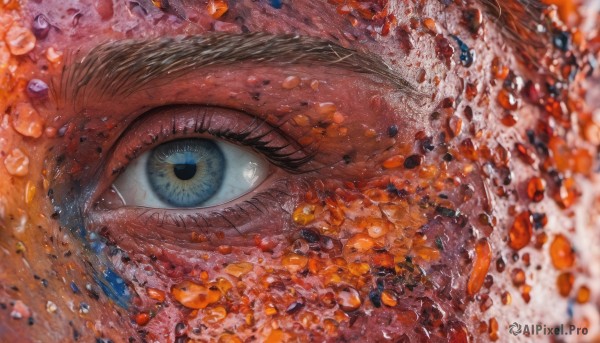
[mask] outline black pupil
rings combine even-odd
[[[174,168],[174,173],[176,177],[182,180],[188,180],[194,177],[196,173],[197,168],[196,164],[175,164],[173,168]]]

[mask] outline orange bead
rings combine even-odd
[[[527,194],[530,200],[534,202],[539,202],[543,200],[546,187],[546,181],[539,177],[534,177],[529,180],[527,187]]]
[[[563,270],[572,267],[574,263],[575,259],[575,254],[568,239],[564,235],[558,234],[550,245],[550,254],[552,262],[555,268],[559,270]]]
[[[568,297],[571,292],[575,280],[573,274],[569,272],[563,272],[565,273],[561,273],[557,278],[557,282],[556,280],[558,291],[559,289],[559,294],[564,297]]]
[[[150,298],[159,302],[163,302],[165,299],[165,292],[161,290],[154,288],[147,288],[146,290],[149,298]]]
[[[282,87],[285,89],[292,89],[296,87],[300,84],[301,80],[298,76],[287,76],[282,83]]]
[[[492,256],[492,253],[490,245],[487,239],[482,239],[477,242],[475,247],[475,251],[476,255],[475,260],[472,271],[467,284],[467,293],[471,296],[475,295],[481,288],[482,286],[488,271]]]
[[[362,305],[362,301],[357,290],[351,287],[349,287],[337,292],[336,297],[337,302],[341,309],[348,312],[353,311],[357,309]]]
[[[590,299],[591,292],[589,288],[587,286],[583,285],[584,286],[581,286],[577,292],[576,299],[577,302],[581,304],[587,303]]]
[[[488,325],[489,331],[489,337],[491,341],[495,341],[498,340],[499,336],[498,334],[499,326],[497,321],[495,318],[491,318],[489,321],[489,327]]]
[[[150,320],[151,319],[148,313],[147,313],[141,312],[143,313],[138,313],[135,317],[136,324],[140,326],[145,326]]]
[[[455,115],[452,115],[448,120],[448,126],[452,137],[456,137],[460,135],[462,131],[463,123],[462,118],[459,117]]]
[[[497,97],[498,102],[501,106],[503,108],[506,110],[512,111],[517,110],[519,106],[519,102],[517,98],[510,92],[506,90],[502,89],[499,93]]]
[[[425,18],[423,21],[423,26],[428,30],[433,33],[437,33],[437,28],[435,20],[431,18]]]
[[[398,302],[397,300],[397,296],[390,291],[386,290],[384,290],[381,294],[381,300],[383,304],[390,307],[394,307],[396,306]]]
[[[308,258],[304,256],[297,254],[293,253],[289,253],[283,257],[281,264],[289,271],[292,273],[295,273],[302,270],[306,267],[308,262]]]
[[[295,223],[302,226],[307,225],[315,219],[314,211],[316,206],[309,204],[301,204],[293,211],[292,218]]]
[[[469,137],[461,142],[460,147],[459,145],[459,150],[463,156],[470,160],[475,161],[478,159],[478,153],[477,148],[473,142]]]
[[[517,123],[518,119],[518,116],[512,112],[506,112],[501,119],[502,124],[508,127],[512,127],[513,126]]]
[[[375,246],[375,241],[369,236],[363,233],[359,233],[350,238],[345,245],[345,249],[351,250],[349,252],[354,252],[363,253],[368,251]]]
[[[533,232],[533,224],[531,212],[526,211],[519,214],[515,219],[509,231],[509,240],[508,244],[511,248],[515,250],[519,250],[528,245],[531,239]]]
[[[207,7],[207,11],[210,16],[214,19],[217,19],[227,12],[228,8],[228,3],[224,0],[209,0]]]
[[[233,263],[228,265],[224,268],[224,272],[235,277],[241,277],[247,274],[253,270],[254,266],[253,264],[246,262],[242,262],[238,263]]]
[[[201,309],[205,308],[210,304],[217,302],[221,296],[221,292],[216,288],[208,287],[189,281],[185,281],[173,286],[171,289],[171,293],[177,302],[186,307],[194,309]]]
[[[397,168],[403,165],[404,163],[404,157],[400,155],[396,155],[386,159],[383,163],[383,167],[386,169],[392,169]]]

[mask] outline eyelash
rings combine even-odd
[[[203,116],[200,122],[196,116],[191,124],[198,129],[192,132],[198,134],[206,133],[215,138],[219,138],[234,143],[249,147],[261,154],[274,165],[288,172],[297,174],[302,172],[301,168],[312,160],[314,156],[314,152],[305,154],[306,148],[301,146],[295,139],[283,134],[279,128],[282,124],[276,127],[272,126],[265,121],[254,117],[252,123],[243,130],[236,132],[229,128],[212,128],[209,121],[209,126],[205,126],[205,122],[206,116]],[[150,142],[140,144],[132,149],[134,153],[124,155],[129,163],[147,150],[146,147],[156,145],[159,137],[154,136]],[[282,137],[288,142],[284,145],[270,146],[274,139],[264,139],[270,134],[275,134]],[[171,133],[175,135],[188,134],[188,131],[180,132],[175,127],[175,120],[173,120],[173,128]],[[269,126],[268,131],[255,136],[255,134],[264,126]],[[126,165],[117,170],[113,170],[113,175],[119,174]],[[176,138],[162,141],[159,144],[165,143]],[[281,152],[288,148],[292,148],[292,151]],[[160,111],[165,108],[160,108],[152,111]],[[169,110],[178,107],[168,107]]]
[[[97,206],[101,196],[128,165],[133,160],[154,147],[169,141],[202,134],[207,134],[214,138],[249,147],[265,157],[270,163],[291,174],[304,173],[303,167],[313,159],[314,153],[306,153],[307,148],[303,147],[293,139],[284,134],[280,128],[284,124],[274,126],[256,117],[251,118],[246,114],[227,109],[215,109],[212,114],[209,107],[204,114],[190,106],[170,106],[156,109],[148,112],[130,125],[120,136],[109,155],[113,156],[103,168],[105,176],[98,179],[108,181],[95,186],[86,208],[93,207],[92,214],[102,209]],[[123,209],[125,215],[132,215],[136,223],[147,224],[149,220],[156,220],[155,226],[185,227],[195,227],[199,230],[212,227],[218,228],[224,225],[234,228],[239,234],[238,226],[250,224],[254,213],[262,215],[275,210],[291,197],[287,177],[274,180],[251,197],[232,200],[231,204],[218,205],[221,208],[187,209],[171,210],[167,209],[132,208]],[[104,221],[101,212],[100,217],[92,215],[90,224],[97,224]],[[220,116],[222,111],[231,112],[231,116],[226,115]],[[116,163],[112,162],[116,156]],[[135,141],[129,138],[133,136]]]

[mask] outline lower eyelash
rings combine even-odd
[[[170,235],[176,236],[175,242],[180,241],[192,241],[192,234],[209,236],[217,233],[210,229],[227,230],[233,230],[238,235],[243,235],[247,233],[256,233],[254,229],[242,228],[249,225],[263,228],[264,223],[255,223],[257,218],[272,218],[278,215],[289,214],[284,205],[291,200],[294,196],[286,191],[289,187],[289,180],[281,179],[274,182],[269,188],[238,204],[210,211],[210,207],[197,211],[190,209],[183,210],[167,209],[127,208],[119,210],[98,210],[87,217],[88,222],[86,226],[90,228],[122,227],[123,222],[136,227],[142,231],[146,228],[150,229],[147,236],[158,235],[164,237]],[[132,218],[124,218],[130,215],[136,216]],[[135,231],[144,236],[144,232]],[[110,230],[105,230],[110,237]],[[118,212],[118,215],[114,215],[113,211]],[[186,235],[187,239],[181,238]]]

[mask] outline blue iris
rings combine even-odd
[[[147,164],[147,173],[149,182],[152,189],[161,200],[174,207],[197,207],[212,197],[221,187],[225,170],[225,161],[222,151],[214,141],[206,139],[186,139],[168,142],[160,145],[151,152]]]

